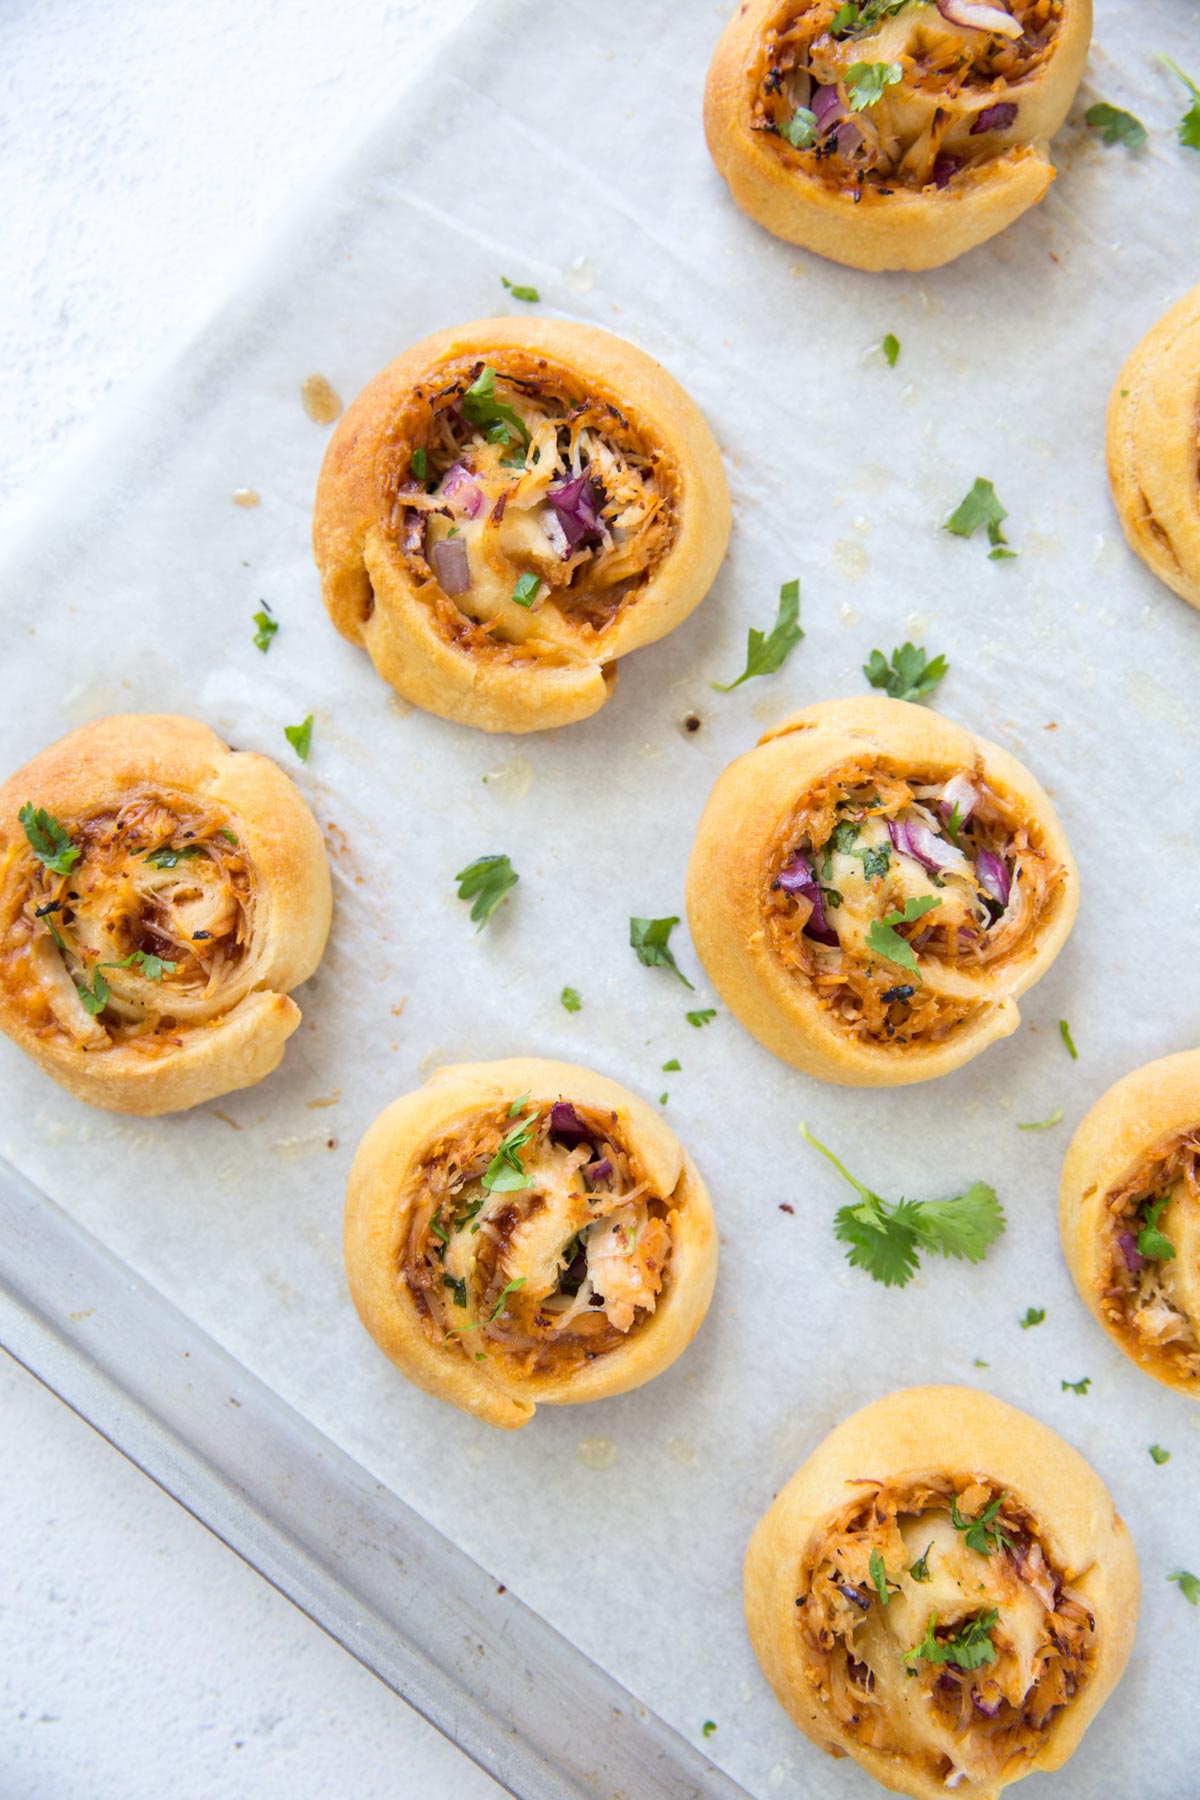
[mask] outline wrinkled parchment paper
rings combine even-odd
[[[1200,1038],[1198,804],[1200,620],[1126,552],[1103,475],[1103,403],[1128,348],[1199,275],[1200,157],[1174,140],[1186,95],[1149,57],[1164,48],[1200,77],[1200,16],[1177,0],[1101,1],[1088,79],[1056,149],[1059,176],[1045,204],[980,252],[929,276],[861,276],[772,241],[734,208],[706,156],[699,117],[703,77],[725,10],[704,0],[482,6],[432,78],[405,94],[201,338],[33,503],[2,568],[0,767],[11,769],[72,726],[116,709],[179,710],[281,760],[317,809],[336,872],[335,931],[281,1071],[255,1089],[175,1119],[122,1121],[73,1102],[0,1040],[4,1152],[286,1398],[689,1736],[716,1721],[707,1750],[756,1795],[861,1796],[873,1790],[851,1762],[831,1763],[795,1734],[760,1677],[740,1622],[740,1559],[749,1530],[780,1484],[840,1416],[895,1385],[972,1382],[1031,1410],[1082,1449],[1108,1482],[1138,1544],[1147,1594],[1126,1680],[1053,1790],[1063,1800],[1113,1793],[1194,1794],[1200,1735],[1192,1702],[1200,1620],[1165,1576],[1200,1563],[1196,1409],[1135,1372],[1085,1314],[1060,1259],[1054,1204],[1060,1160],[1081,1113],[1120,1072]],[[404,707],[326,621],[308,548],[310,500],[328,433],[301,409],[300,383],[319,371],[347,401],[382,363],[433,328],[512,307],[500,277],[539,286],[545,310],[607,325],[661,358],[704,407],[725,453],[736,507],[732,550],[709,600],[674,636],[624,662],[614,700],[590,721],[539,737],[493,739]],[[1054,795],[1082,866],[1083,902],[1074,938],[1024,1005],[1020,1031],[947,1080],[891,1093],[822,1087],[772,1060],[725,1012],[697,1031],[684,1011],[715,1002],[681,925],[674,944],[697,993],[634,960],[627,918],[679,912],[694,823],[718,771],[790,708],[865,688],[859,665],[909,636],[951,659],[937,705],[1023,758]],[[657,1099],[708,1177],[722,1228],[722,1267],[709,1322],[682,1362],[640,1393],[584,1409],[546,1409],[520,1434],[497,1434],[408,1387],[364,1335],[349,1305],[340,1254],[341,1192],[356,1141],[377,1111],[443,1061],[520,1052],[580,1060]],[[999,1188],[1010,1228],[980,1269],[933,1261],[899,1294],[849,1270],[830,1224],[847,1190],[796,1133],[802,1118],[883,1193],[935,1197],[982,1177]],[[780,582],[801,575],[806,638],[780,673],[719,696],[708,684],[741,671],[747,626],[772,622]],[[995,481],[1020,560],[997,564],[939,527],[978,474]],[[510,853],[522,880],[489,929],[475,935],[452,875],[479,853]],[[1152,131],[1144,151],[1105,148],[1079,117],[1097,97],[1132,108]],[[268,600],[281,626],[267,657],[253,647],[251,614]],[[313,710],[312,760],[301,768],[282,734]],[[874,346],[889,331],[903,343],[894,371]],[[1071,1063],[1057,1033],[1065,1016],[1080,1051]],[[575,1017],[558,1004],[564,983],[584,997]],[[1044,1325],[1019,1329],[1027,1305],[1045,1307]],[[1019,1132],[1062,1106],[1058,1128]]]

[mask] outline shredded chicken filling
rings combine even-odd
[[[634,1152],[619,1141],[616,1115],[561,1100],[552,1106],[525,1105],[515,1114],[483,1113],[431,1148],[415,1177],[415,1196],[399,1272],[434,1341],[455,1346],[468,1358],[498,1356],[519,1373],[566,1372],[615,1349],[655,1311],[670,1273],[672,1201],[655,1193]],[[500,1147],[519,1137],[506,1162]]]
[[[1200,1128],[1200,1123],[1155,1152],[1123,1185],[1106,1198],[1108,1244],[1102,1279],[1101,1303],[1106,1320],[1139,1357],[1151,1356],[1187,1378],[1200,1379]]]
[[[61,822],[81,854],[68,874],[56,874],[30,855],[20,854],[7,887],[3,936],[14,977],[11,984],[38,1035],[68,1037],[87,1052],[125,1044],[150,1054],[168,1044],[179,1046],[181,1030],[210,1021],[215,1009],[224,1010],[246,990],[253,976],[248,962],[256,903],[251,866],[231,821],[162,793],[133,798],[117,809]]]
[[[393,523],[406,565],[449,638],[481,648],[565,660],[592,646],[657,569],[674,539],[676,477],[661,450],[647,447],[615,405],[584,395],[572,396],[537,365],[502,373],[477,360],[439,392],[415,396],[420,410],[409,426],[413,449],[395,481]],[[485,392],[471,399],[482,379]]]
[[[1018,819],[978,773],[964,770],[949,780],[916,774],[903,776],[879,763],[855,762],[840,766],[808,793],[767,856],[765,910],[771,942],[784,963],[810,984],[825,1007],[856,1037],[898,1044],[945,1041],[981,1004],[973,998],[938,991],[937,972],[977,974],[1025,954],[1065,876],[1065,868],[1048,854],[1033,824]],[[899,914],[893,930],[931,977],[928,982],[878,949],[879,929]]]
[[[881,18],[868,12],[864,28],[836,38],[830,28],[844,11],[841,0],[815,0],[803,7],[784,5],[764,41],[753,106],[754,128],[776,135],[780,154],[794,167],[857,200],[885,197],[897,188],[944,188],[1022,142],[1021,85],[1052,56],[1062,21],[1064,0],[994,0],[993,11],[1020,26],[1020,34],[962,26],[944,18],[932,0],[916,0]],[[857,62],[899,69],[900,74],[871,104],[855,109],[846,74]],[[817,125],[808,133],[794,124],[801,107],[816,115]]]
[[[795,1612],[807,1678],[815,1699],[836,1723],[842,1739],[910,1760],[951,1789],[962,1780],[990,1782],[1036,1752],[1060,1712],[1082,1688],[1096,1663],[1096,1622],[1084,1596],[1070,1585],[1083,1573],[1055,1567],[1027,1510],[984,1480],[947,1480],[901,1489],[864,1481],[863,1492],[815,1537],[801,1565]],[[969,1531],[999,1501],[986,1531]]]

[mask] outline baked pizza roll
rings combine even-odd
[[[332,883],[318,825],[292,781],[265,756],[233,751],[203,724],[173,715],[123,715],[85,725],[38,755],[0,788],[0,1028],[75,1097],[112,1111],[150,1115],[185,1109],[258,1082],[276,1067],[302,1014],[288,992],[311,976],[320,961],[330,924]]]
[[[885,1788],[923,1800],[943,1800],[947,1792],[989,1800],[1026,1774],[1062,1767],[1122,1675],[1133,1643],[1139,1599],[1138,1569],[1129,1535],[1100,1479],[1075,1450],[1037,1420],[969,1387],[926,1387],[896,1392],[865,1407],[835,1429],[777,1496],[752,1536],[745,1563],[745,1613],[753,1649],[776,1695],[799,1729],[829,1755],[850,1755]]]
[[[707,1312],[716,1273],[717,1241],[709,1195],[693,1163],[655,1111],[614,1082],[583,1068],[550,1060],[519,1058],[443,1068],[425,1088],[395,1101],[372,1125],[357,1152],[349,1180],[345,1222],[345,1254],[351,1294],[368,1333],[405,1376],[428,1392],[502,1429],[523,1427],[541,1404],[571,1404],[609,1397],[641,1385],[666,1369],[690,1342]]]
[[[1107,459],[1112,492],[1124,532],[1132,549],[1163,582],[1193,606],[1200,606],[1200,291],[1198,286],[1176,303],[1137,345],[1120,373],[1109,400],[1107,419]]]
[[[1121,1350],[1155,1379],[1182,1392],[1200,1396],[1200,1049],[1165,1057],[1128,1074],[1106,1092],[1083,1120],[1067,1152],[1060,1185],[1060,1231],[1066,1260],[1082,1299]]]
[[[374,379],[343,415],[328,448],[315,499],[314,549],[328,611],[341,634],[367,649],[379,673],[406,699],[441,716],[494,732],[552,728],[591,715],[610,697],[618,658],[669,633],[704,598],[721,562],[729,534],[730,504],[719,452],[700,411],[663,367],[625,341],[595,328],[559,320],[496,318],[441,332],[408,350]]]
[[[905,1085],[948,1073],[1018,1026],[1017,998],[1047,970],[1069,933],[1077,907],[1077,873],[1066,840],[1047,795],[1015,757],[925,708],[881,696],[817,703],[785,720],[721,774],[702,816],[689,866],[686,902],[692,939],[712,981],[738,1019],[775,1054],[811,1075],[843,1085]]]
[[[1092,30],[1092,0],[821,0],[743,0],[718,45],[707,79],[704,118],[710,152],[739,206],[777,236],[859,269],[922,269],[940,266],[997,234],[1043,197],[1054,177],[1048,141],[1065,119],[1083,71]]]

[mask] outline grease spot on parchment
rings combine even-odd
[[[832,554],[833,563],[838,572],[848,580],[856,582],[862,579],[867,570],[869,561],[865,547],[853,538],[841,538],[834,542]]]
[[[577,1460],[590,1469],[602,1472],[611,1468],[618,1462],[618,1448],[613,1440],[602,1437],[591,1437],[578,1440],[575,1452]]]
[[[529,791],[534,781],[534,767],[528,756],[523,753],[519,753],[506,763],[482,776],[483,783],[502,800],[509,802],[520,801]]]
[[[1124,683],[1127,696],[1141,719],[1148,723],[1166,724],[1183,736],[1194,738],[1198,735],[1197,718],[1190,707],[1143,670],[1131,670],[1126,673]]]

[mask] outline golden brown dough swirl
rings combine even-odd
[[[1016,999],[1047,970],[1071,930],[1077,906],[1077,873],[1050,799],[1013,756],[923,707],[880,697],[818,703],[786,719],[722,774],[705,806],[688,868],[687,899],[690,932],[709,976],[740,1021],[773,1052],[810,1074],[844,1085],[888,1085],[920,1082],[951,1071],[1018,1026]]]
[[[1079,1127],[1066,1156],[1060,1186],[1060,1232],[1068,1266],[1084,1303],[1127,1357],[1155,1379],[1183,1393],[1200,1396],[1200,1049],[1162,1058],[1123,1077],[1098,1100]]]
[[[327,608],[341,634],[367,649],[379,673],[407,700],[447,718],[491,731],[537,731],[588,717],[609,699],[620,657],[671,632],[707,594],[724,554],[730,525],[729,497],[717,447],[698,408],[664,368],[629,343],[595,328],[558,320],[497,318],[446,330],[410,348],[375,378],[342,417],[326,455],[316,495],[312,538]]]
[[[1092,26],[1092,0],[858,0],[856,11],[839,0],[743,0],[717,46],[704,99],[709,148],[738,205],[774,234],[850,266],[868,270],[929,268],[942,265],[998,233],[1043,197],[1054,177],[1048,141],[1066,117],[1086,61]]]
[[[316,821],[292,781],[266,756],[232,751],[205,725],[176,716],[125,715],[86,725],[38,755],[0,788],[0,1029],[76,1097],[110,1110],[149,1115],[187,1108],[258,1081],[276,1067],[301,1015],[288,991],[309,978],[320,960],[330,924],[331,888],[327,857]]]
[[[375,1121],[358,1149],[347,1190],[345,1258],[352,1296],[367,1330],[404,1375],[428,1392],[500,1428],[526,1425],[538,1404],[575,1404],[628,1391],[665,1370],[691,1341],[707,1310],[715,1277],[718,1245],[709,1197],[695,1166],[656,1113],[617,1084],[584,1068],[542,1059],[522,1058],[442,1069],[428,1086],[395,1102]]]
[[[830,1755],[850,1755],[885,1787],[920,1800],[942,1800],[946,1793],[988,1800],[1029,1773],[1062,1767],[1122,1675],[1134,1639],[1139,1595],[1138,1570],[1129,1535],[1100,1479],[1074,1450],[1035,1419],[968,1387],[930,1387],[898,1391],[864,1408],[836,1428],[781,1491],[753,1533],[744,1565],[748,1632],[762,1669],[797,1727]]]
[[[1198,286],[1176,303],[1140,341],[1122,369],[1110,397],[1107,418],[1107,460],[1113,496],[1128,543],[1154,574],[1193,606],[1200,607],[1200,290]]]

